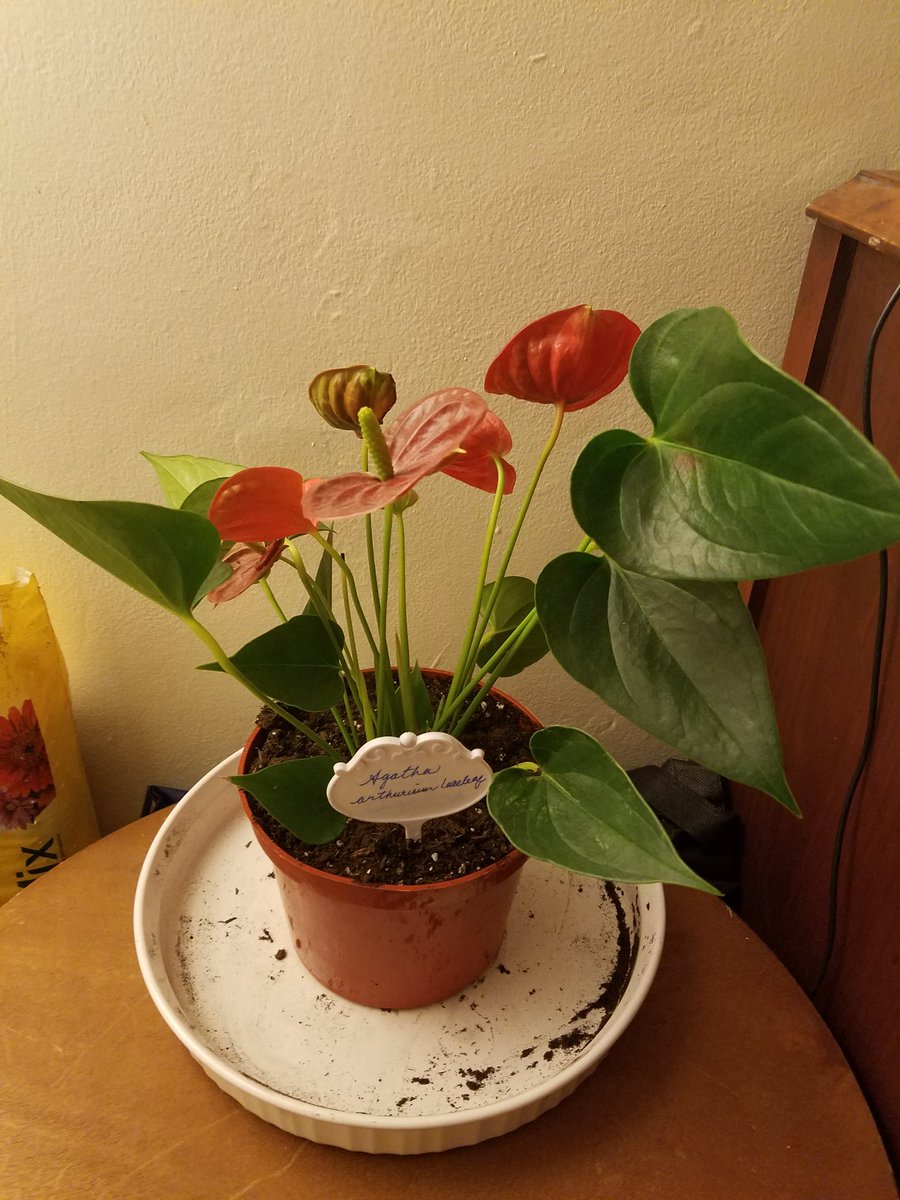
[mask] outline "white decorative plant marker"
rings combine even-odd
[[[472,805],[486,795],[493,777],[491,769],[485,762],[482,750],[468,750],[453,736],[439,732],[429,732],[419,735],[407,731],[399,736],[374,738],[361,747],[348,763],[337,763],[327,790],[327,797],[332,807],[348,817],[376,823],[397,823],[403,826],[408,839],[420,840],[423,821],[458,812]]]

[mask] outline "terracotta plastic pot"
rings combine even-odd
[[[273,864],[296,951],[303,964],[327,989],[370,1008],[405,1009],[424,1006],[451,997],[484,973],[497,956],[525,855],[515,850],[492,865],[453,880],[419,885],[367,885],[313,868],[287,854],[270,839],[253,818],[245,793],[241,798],[259,844]],[[239,771],[244,774],[263,731],[255,729],[243,750]],[[496,693],[534,721],[533,715],[508,697]]]

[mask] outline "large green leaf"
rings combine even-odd
[[[264,768],[258,772],[230,777],[231,781],[253,795],[276,820],[293,834],[309,844],[322,844],[334,840],[345,827],[347,818],[332,808],[327,799],[326,788],[332,777],[334,763],[339,759],[322,756],[313,758],[289,760]]]
[[[199,485],[189,493],[178,507],[183,511],[194,512],[207,517],[213,499],[220,486],[225,481],[225,477],[215,477]]]
[[[618,429],[600,435],[585,446],[571,477],[573,510],[581,525],[607,554],[630,570],[667,578],[735,580],[775,576],[852,558],[890,545],[900,537],[900,483],[887,461],[828,403],[754,353],[739,335],[733,319],[723,309],[678,310],[649,327],[633,351],[630,380],[636,397],[655,424],[649,440]]]
[[[712,892],[716,891],[681,861],[655,815],[613,758],[592,737],[578,730],[554,726],[535,732],[530,743],[535,763],[506,769],[495,775],[488,796],[489,811],[514,845],[531,856],[577,872],[623,882],[674,882]]]
[[[534,609],[534,583],[527,578],[519,576],[505,576],[501,582],[488,630],[479,647],[477,655],[477,663],[483,667],[501,647],[521,622]],[[544,657],[548,649],[546,640],[540,625],[536,625],[505,662],[501,673],[503,677],[511,677]],[[494,585],[490,584],[485,587],[483,609],[486,604]]]
[[[292,618],[252,640],[230,657],[230,662],[255,686],[274,700],[310,711],[320,711],[336,705],[344,695],[339,664],[340,649],[343,645],[343,631],[333,623],[327,627],[317,616],[300,615]],[[218,663],[203,664],[200,669],[222,671]]]
[[[552,652],[566,671],[629,720],[716,772],[769,793],[796,814],[799,810],[784,776],[779,740],[764,661],[754,626],[735,584],[656,579],[629,572],[606,559],[575,552],[561,556],[546,566],[537,583],[538,608]]]
[[[86,557],[145,596],[181,616],[187,616],[208,588],[207,582],[216,564],[221,541],[212,523],[200,516],[136,502],[108,501],[77,501],[41,494],[0,479],[0,494]]]
[[[186,498],[202,484],[211,480],[227,478],[244,468],[239,465],[191,455],[156,455],[142,450],[142,455],[155,469],[165,497],[169,505],[174,508],[181,508]]]

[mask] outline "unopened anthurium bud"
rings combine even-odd
[[[394,472],[392,458],[376,415],[369,407],[362,407],[358,413],[360,433],[369,455],[370,466],[381,482],[393,478]]]
[[[370,366],[355,365],[349,367],[327,370],[317,375],[309,386],[309,396],[315,408],[327,423],[336,428],[359,431],[359,413],[361,408],[366,407],[372,411],[378,421],[382,421],[396,401],[395,383],[391,375],[385,374]]]

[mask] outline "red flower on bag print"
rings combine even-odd
[[[0,784],[0,830],[10,831],[16,829],[22,830],[26,829],[33,823],[40,811],[33,801],[29,798],[10,795],[4,785]]]
[[[15,707],[10,708],[7,718],[0,717],[0,786],[8,797],[19,798],[29,797],[36,793],[42,793],[53,786],[52,774],[38,720],[31,699],[26,699],[20,710]]]

